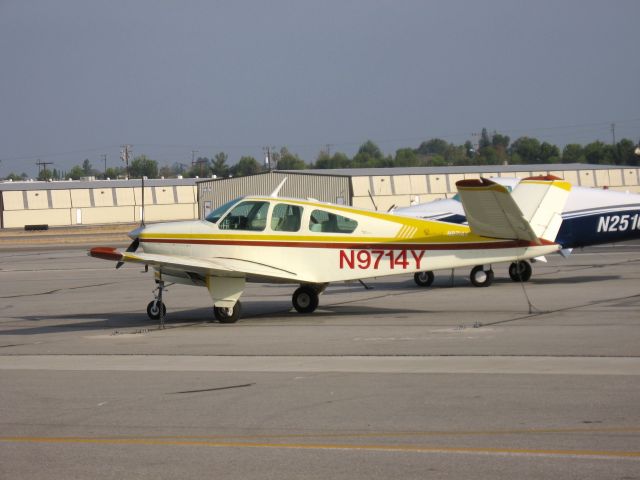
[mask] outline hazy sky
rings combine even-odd
[[[162,164],[191,163],[192,149],[209,158],[219,151],[228,152],[231,165],[245,154],[262,160],[262,146],[286,146],[310,163],[324,146],[352,155],[367,138],[377,143],[386,154],[437,136],[460,144],[485,127],[516,138],[527,134],[559,145],[611,140],[611,122],[616,122],[616,138],[640,139],[640,1],[634,0],[480,0],[476,1],[352,0],[281,1],[203,0],[162,1],[158,0],[0,0],[0,177],[13,171],[36,174],[36,159],[54,162],[53,168],[68,169],[88,158],[96,168],[102,168],[101,154],[108,154],[108,166],[118,166],[120,145],[132,143],[134,156],[144,153]]]

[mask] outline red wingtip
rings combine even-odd
[[[89,255],[93,257],[102,259],[115,261],[119,261],[123,258],[123,254],[113,247],[95,247],[90,250]]]
[[[461,187],[485,187],[497,184],[491,180],[486,178],[482,177],[478,179],[472,179],[460,180],[456,182],[456,186]]]

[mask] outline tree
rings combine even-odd
[[[82,169],[85,177],[86,176],[92,176],[94,172],[91,164],[89,160],[85,159],[82,164]]]
[[[422,143],[416,150],[416,154],[425,155],[425,156],[438,154],[444,156],[450,146],[451,145],[444,140],[438,138],[434,138]]]
[[[277,163],[277,168],[280,170],[302,170],[307,168],[306,163],[295,154],[289,152],[286,147],[282,147],[280,151],[279,159]]]
[[[24,180],[25,180],[30,177],[25,173],[24,172],[19,175],[16,173],[11,172],[10,174],[6,176],[6,180],[10,180],[13,182],[18,182]]]
[[[560,152],[557,146],[551,144],[547,142],[543,142],[540,146],[540,152],[539,156],[540,160],[540,163],[559,163],[560,159]]]
[[[77,165],[73,167],[72,167],[67,174],[68,177],[74,180],[79,180],[80,178],[85,176],[85,174],[84,170],[81,166]]]
[[[353,158],[352,162],[352,166],[358,168],[372,168],[388,166],[393,166],[393,161],[390,157],[385,158],[377,145],[369,140],[360,146],[359,150]]]
[[[200,177],[206,177],[210,175],[211,169],[211,164],[210,160],[206,157],[198,157],[187,172],[187,176],[191,178]]]
[[[494,133],[491,139],[491,145],[497,149],[497,148],[501,147],[505,149],[505,151],[508,147],[510,142],[510,137],[505,135],[497,134],[499,133],[495,132]]]
[[[42,181],[47,181],[52,179],[53,177],[53,173],[50,169],[43,168],[39,173],[37,179],[37,180]]]
[[[534,138],[524,137],[520,137],[513,143],[511,148],[513,153],[518,155],[521,162],[527,164],[535,164],[540,163],[540,156],[541,146],[539,141]]]
[[[634,143],[628,139],[621,139],[616,145],[616,164],[623,165],[637,165],[639,160],[638,156],[634,154],[635,147]]]
[[[477,164],[496,165],[501,163],[501,160],[495,147],[490,145],[480,148],[479,154],[476,158],[477,160]]]
[[[490,139],[486,128],[483,128],[481,132],[481,133],[479,141],[479,149],[485,148],[491,146],[491,141]]]
[[[124,177],[126,176],[125,167],[108,167],[104,173],[105,179],[107,178],[112,179],[116,179],[120,177]]]
[[[218,152],[214,157],[211,168],[213,174],[219,177],[227,177],[229,173],[229,166],[225,163],[228,159],[228,155],[223,152]]]
[[[564,148],[562,154],[562,163],[584,163],[585,159],[582,146],[578,144],[567,144]]]
[[[243,156],[235,166],[231,167],[231,172],[233,176],[244,176],[258,174],[261,170],[261,166],[254,157],[248,156]]]
[[[394,166],[399,167],[413,167],[421,165],[420,159],[414,150],[410,148],[404,148],[396,150],[396,155],[394,161]]]
[[[318,156],[315,163],[314,167],[320,169],[327,169],[348,168],[350,167],[351,161],[347,155],[340,152],[336,152],[333,156],[329,156],[326,152],[322,151]]]
[[[150,159],[144,155],[139,156],[134,158],[130,165],[130,173],[131,177],[136,178],[141,178],[145,176],[148,178],[157,178],[158,174],[158,166],[156,161]]]

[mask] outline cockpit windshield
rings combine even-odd
[[[215,209],[205,217],[205,220],[215,224],[231,207],[240,201],[243,197],[240,197],[233,200],[222,205]]]

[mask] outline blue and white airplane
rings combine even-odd
[[[640,195],[609,190],[573,186],[562,213],[562,222],[555,241],[563,247],[559,253],[566,257],[575,248],[623,241],[640,238]],[[443,199],[393,210],[394,214],[461,224],[467,221],[464,208],[457,195],[449,199]],[[525,260],[510,264],[509,275],[513,281],[528,281],[532,274],[532,266]],[[475,268],[471,278],[472,284],[476,286],[489,286],[493,279],[493,269]],[[433,272],[418,272],[413,278],[419,286],[429,286],[433,281]],[[512,190],[519,184],[520,178],[491,178],[491,180]]]

